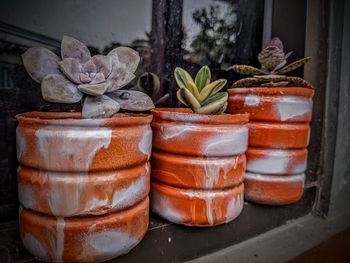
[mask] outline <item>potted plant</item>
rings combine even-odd
[[[233,65],[233,70],[241,74],[253,76],[236,81],[229,90],[229,95],[227,113],[240,113],[245,112],[250,114],[249,131],[249,146],[247,152],[247,172],[245,178],[245,199],[263,204],[278,205],[288,204],[298,201],[303,193],[307,163],[307,148],[309,141],[310,128],[309,124],[312,114],[312,98],[315,93],[311,84],[299,77],[283,75],[294,70],[310,60],[310,56],[287,65],[287,58],[293,53],[284,54],[283,45],[279,38],[273,38],[259,54],[258,59],[262,66],[261,69],[245,65]]]
[[[137,52],[127,47],[117,47],[106,56],[100,55],[92,56],[85,45],[72,37],[64,36],[61,45],[61,59],[52,52],[44,48],[36,47],[28,49],[23,55],[23,63],[30,76],[41,85],[42,96],[47,101],[57,103],[73,103],[83,100],[82,112],[32,112],[16,115],[19,123],[17,130],[17,155],[20,165],[18,169],[18,190],[20,205],[20,237],[26,249],[41,260],[63,262],[97,262],[107,260],[126,253],[140,242],[148,229],[149,215],[150,166],[148,161],[151,153],[152,140],[151,115],[141,114],[117,113],[120,108],[126,111],[145,111],[154,107],[150,98],[139,91],[119,90],[132,80],[140,59]]]
[[[244,154],[247,147],[248,133],[248,114],[222,114],[226,110],[228,94],[224,92],[218,92],[226,85],[226,80],[220,79],[210,83],[211,75],[209,68],[204,65],[196,75],[195,80],[184,70],[180,68],[175,68],[175,78],[179,87],[177,94],[179,101],[190,108],[161,108],[152,110],[154,118],[151,125],[153,130],[153,148],[151,161],[152,165],[151,208],[155,213],[172,222],[192,226],[212,226],[229,222],[239,215],[243,207],[244,188],[243,181],[246,160]]]

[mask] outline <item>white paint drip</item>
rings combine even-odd
[[[267,152],[265,157],[261,157],[257,159],[248,158],[246,170],[250,172],[266,174],[287,174],[300,173],[306,170],[307,161],[306,157],[302,163],[293,167],[289,167],[289,162],[293,161],[294,157],[283,151],[276,150],[272,150]]]
[[[64,218],[60,217],[57,218],[56,233],[56,258],[58,261],[62,261],[63,254],[64,250],[64,233],[65,223]]]
[[[181,136],[185,136],[185,135],[188,131],[193,132],[199,132],[200,130],[200,128],[195,126],[190,126],[176,125],[178,126],[170,125],[162,125],[160,128],[160,132],[159,134],[162,140],[168,140],[176,138]]]
[[[308,100],[297,97],[291,96],[283,96],[285,97],[281,97],[279,102],[277,103],[278,111],[279,112],[281,121],[292,119],[297,117],[302,116],[308,113],[311,113],[312,109],[312,100]]]
[[[241,212],[243,208],[244,202],[244,197],[243,193],[241,193],[236,197],[232,197],[232,199],[230,199],[227,206],[226,219],[226,223],[227,223],[238,217]]]
[[[169,221],[179,224],[181,224],[185,223],[185,219],[182,213],[183,212],[181,212],[174,208],[171,202],[167,197],[162,194],[158,192],[153,190],[152,193],[152,205],[151,207],[154,212],[163,217]]]
[[[245,179],[258,181],[269,182],[280,182],[285,183],[296,182],[300,181],[304,186],[305,179],[305,175],[304,173],[295,175],[282,176],[272,175],[264,175],[247,172],[245,175]]]
[[[96,128],[90,127],[89,129],[85,129],[77,127],[69,127],[68,130],[64,128],[54,126],[52,127],[48,126],[37,130],[36,135],[38,142],[39,152],[45,164],[49,169],[52,168],[59,171],[61,167],[67,165],[67,163],[73,163],[79,172],[79,168],[83,171],[88,172],[96,153],[102,148],[108,148],[112,135],[112,129],[100,127]]]
[[[26,142],[24,136],[20,133],[18,127],[16,130],[16,153],[17,159],[19,162],[21,158],[23,153],[26,151]]]
[[[35,200],[32,188],[31,189],[31,185],[19,183],[18,186],[18,197],[21,204],[26,208],[35,210],[35,203],[34,205]]]
[[[48,252],[46,246],[43,244],[30,233],[26,233],[24,234],[23,243],[26,248],[27,248],[30,253],[46,261],[49,261]]]
[[[252,94],[250,94],[245,97],[244,106],[256,106],[260,104],[260,97],[258,95]]]
[[[104,231],[96,232],[87,234],[84,239],[84,254],[89,256],[87,258],[93,259],[95,255],[104,255],[104,257],[109,258],[116,257],[127,253],[141,241],[132,236],[128,233],[118,230],[106,230]]]
[[[102,148],[107,148],[110,143],[112,135],[112,130],[107,128],[100,127],[96,128],[91,127],[87,130],[78,127],[74,128],[70,127],[67,131],[64,126],[61,128],[48,126],[36,131],[36,135],[38,142],[38,150],[45,165],[50,170],[60,170],[60,167],[66,167],[69,163],[73,164],[72,170],[77,172],[82,171],[87,173],[97,152]],[[51,187],[48,196],[48,200],[51,211],[55,216],[60,216],[73,215],[78,213],[80,204],[80,196],[83,186],[82,182],[85,174],[77,175],[78,186],[74,189],[67,187],[64,180],[55,184],[58,187]],[[45,174],[49,180],[50,173]]]
[[[246,151],[248,142],[248,128],[246,126],[235,129],[232,128],[224,133],[218,133],[213,136],[207,140],[205,144],[203,145],[204,149],[203,148],[204,155],[209,156],[230,156],[244,153]]]
[[[143,153],[147,155],[148,159],[150,158],[152,149],[152,130],[150,127],[143,135],[143,136],[138,146],[139,146],[139,150]]]
[[[117,209],[119,210],[124,208],[128,206],[133,200],[138,199],[139,199],[142,194],[144,193],[147,186],[147,173],[139,178],[133,183],[128,187],[115,192],[113,199],[112,209]]]

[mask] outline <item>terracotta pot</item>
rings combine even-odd
[[[211,226],[225,223],[235,219],[243,209],[243,194],[244,190],[243,181],[246,161],[244,153],[247,147],[248,133],[248,114],[227,115],[201,115],[192,113],[189,109],[165,109],[153,109],[154,120],[151,125],[153,130],[152,174],[151,201],[152,210],[159,215],[172,222],[192,226]]]
[[[25,247],[33,254],[43,260],[73,262],[104,261],[126,253],[140,242],[148,227],[148,195],[150,187],[150,169],[149,160],[152,144],[151,115],[130,115],[120,114],[108,119],[81,119],[79,113],[55,113],[31,112],[18,115],[17,140],[17,155],[20,165],[18,172],[19,201],[23,207],[20,217],[20,236]]]
[[[300,199],[303,193],[305,177],[304,173],[307,166],[307,148],[309,141],[310,128],[309,124],[312,114],[312,98],[315,92],[311,89],[294,87],[269,87],[267,88],[235,88],[229,90],[229,95],[227,112],[232,114],[237,113],[250,113],[249,132],[249,147],[247,151],[247,172],[245,178],[245,198],[249,201],[265,204],[276,205],[281,205],[296,202]]]

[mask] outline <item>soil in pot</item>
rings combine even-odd
[[[249,146],[246,153],[247,157],[247,172],[245,178],[245,199],[251,201],[264,204],[275,205],[282,205],[297,202],[302,196],[304,190],[305,174],[307,163],[307,147],[309,143],[310,128],[309,124],[312,114],[312,98],[314,93],[313,89],[295,87],[273,87],[269,88],[235,88],[229,90],[229,95],[227,112],[232,114],[237,113],[250,113],[249,132]]]
[[[172,222],[192,226],[212,226],[230,222],[240,214],[243,208],[244,187],[243,183],[246,161],[245,152],[247,147],[248,133],[248,114],[201,115],[192,113],[190,109],[176,109],[164,108],[152,110],[154,118],[151,125],[153,130],[152,174],[151,195],[151,208],[155,213]]]
[[[20,237],[26,249],[41,260],[65,262],[98,262],[107,260],[129,252],[134,247],[139,243],[147,231],[149,219],[149,211],[150,167],[149,160],[152,144],[151,115],[131,115],[119,114],[107,119],[81,119],[79,113],[57,113],[31,112],[18,115],[17,140],[17,155],[20,165],[18,172],[18,190],[20,204]]]

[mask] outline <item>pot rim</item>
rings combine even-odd
[[[229,96],[230,95],[243,94],[274,95],[293,95],[309,97],[313,97],[314,93],[314,89],[307,88],[301,87],[247,87],[243,88],[232,88],[228,89]]]
[[[158,108],[150,110],[154,117],[154,120],[159,119],[169,121],[181,122],[190,123],[215,124],[241,124],[248,123],[249,119],[249,113],[231,114],[226,114],[228,113],[217,115],[209,115],[194,113],[191,109],[187,108]]]
[[[20,124],[35,125],[43,125],[66,126],[78,126],[85,127],[101,126],[105,127],[122,126],[147,125],[151,123],[153,116],[150,114],[116,113],[113,117],[100,119],[85,119],[81,118],[81,112],[48,112],[32,111],[19,114],[15,116]]]

